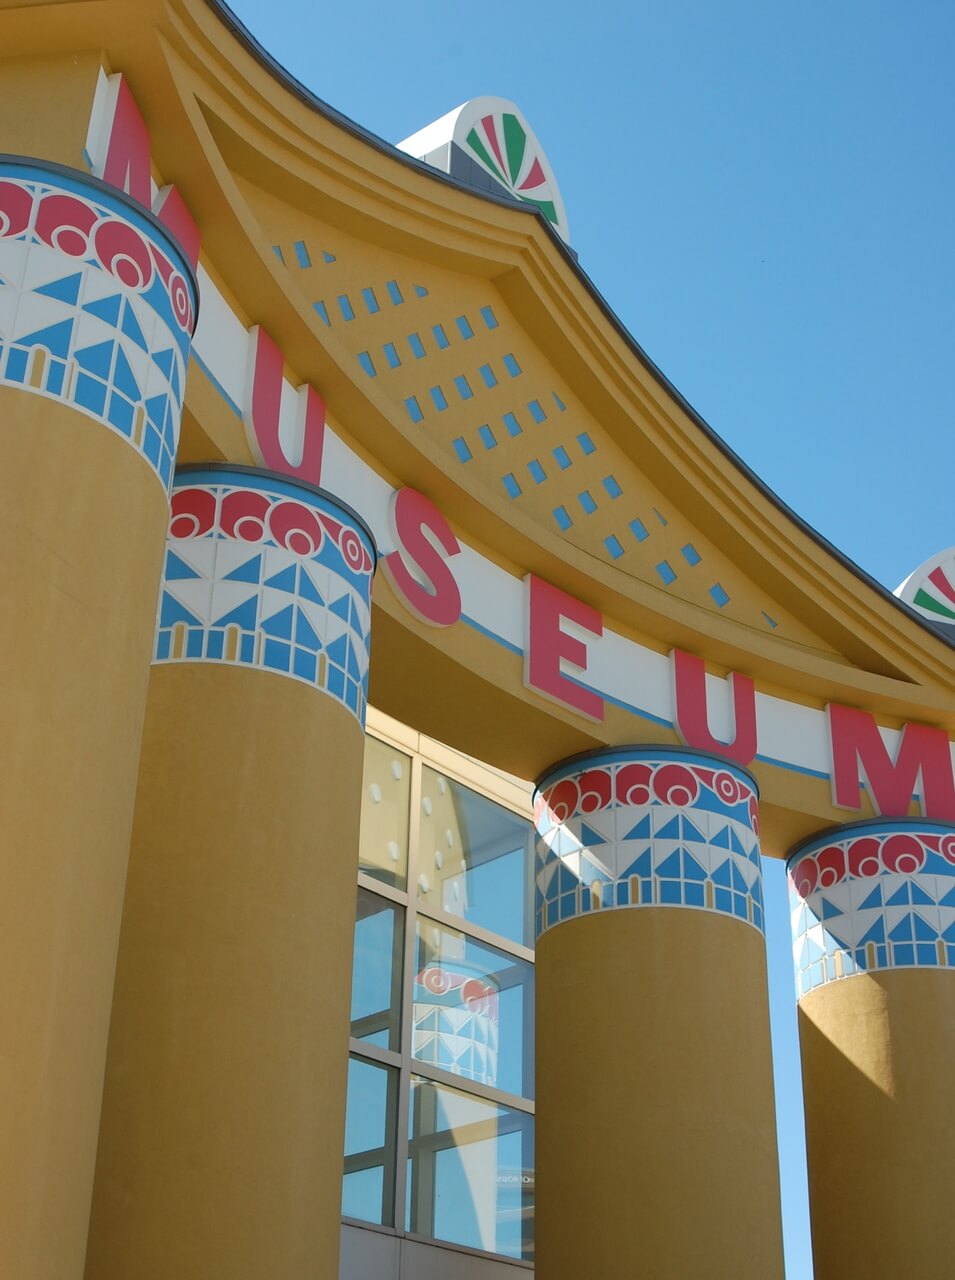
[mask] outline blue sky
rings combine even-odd
[[[930,554],[955,543],[950,487],[955,461],[950,375],[955,337],[955,256],[951,231],[955,173],[950,124],[955,117],[955,8],[949,0],[926,0],[904,7],[881,0],[785,5],[759,0],[674,0],[656,6],[593,0],[584,6],[489,0],[477,7],[430,0],[338,6],[295,0],[234,0],[233,9],[274,57],[320,97],[381,137],[396,142],[470,97],[489,92],[516,100],[537,133],[558,177],[581,264],[631,333],[700,413],[784,500],[858,564],[891,589]],[[777,883],[771,972],[779,1070],[788,1280],[810,1280],[785,903]]]

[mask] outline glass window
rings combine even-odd
[[[490,306],[485,306],[480,309],[480,313],[488,330],[492,330],[498,326],[498,322]]]
[[[405,754],[376,739],[368,738],[365,749],[359,862],[360,869],[370,876],[398,888],[404,888],[407,880],[408,829],[410,806],[411,761]]]
[[[418,1234],[514,1258],[533,1259],[533,1117],[516,1110],[413,1076],[409,1117],[409,1142],[407,1230]]]
[[[531,823],[426,765],[422,767],[418,897],[422,909],[436,908],[519,943],[533,946],[529,885],[532,868]]]
[[[408,336],[408,344],[414,356],[419,359],[424,358],[426,354],[423,343],[418,333],[413,333]]]
[[[503,362],[507,371],[511,377],[518,377],[522,372],[518,362],[512,353],[508,353],[503,356]]]
[[[462,337],[466,339],[470,339],[474,336],[472,327],[466,316],[462,316],[457,317],[456,322],[459,331]]]
[[[533,965],[419,915],[417,923],[416,969],[413,988],[413,1055],[417,1060],[517,1096],[533,1097]]]
[[[377,314],[380,310],[380,305],[375,294],[374,289],[370,287],[362,288],[362,293],[365,304],[369,314]]]
[[[386,287],[391,301],[394,305],[398,305],[402,303],[404,299],[399,287],[396,281],[392,280],[387,283]]]
[[[351,1013],[351,1037],[397,1052],[400,1046],[401,973],[404,912],[402,908],[360,886],[358,891],[353,963]]]
[[[397,1071],[357,1057],[349,1058],[345,1135],[345,1153],[342,1204],[342,1215],[382,1225],[394,1225],[394,1183],[397,1098]]]

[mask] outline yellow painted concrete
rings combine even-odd
[[[337,1280],[349,1004],[363,737],[356,720],[331,698],[287,677],[223,664],[183,664],[153,668],[119,959],[86,1275],[88,1280],[302,1280]]]
[[[951,1069],[955,1058],[955,974],[937,970],[898,970],[841,979],[818,988],[800,1000],[799,1018],[804,1084],[815,1280],[927,1278],[952,1274],[955,1251],[955,1217],[950,1189],[955,1185],[955,1088]]]
[[[0,707],[6,753],[0,776],[0,1152],[0,1276],[14,1280],[76,1280],[82,1275],[111,998],[158,588],[169,511],[162,488],[149,466],[119,436],[74,410],[34,394],[0,387]]]
[[[565,922],[545,932],[537,947],[536,1237],[538,1274],[545,1280],[634,1280],[782,1280],[783,1269],[764,942],[755,930],[724,916],[686,908],[618,909]]]

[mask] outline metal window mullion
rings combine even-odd
[[[407,1164],[408,1160],[411,1074],[411,1054],[413,1039],[413,986],[417,941],[417,904],[418,848],[420,829],[421,774],[422,766],[420,755],[411,756],[411,785],[410,789],[405,927],[402,974],[400,1057],[395,1158],[395,1227],[400,1233],[405,1230],[407,1218]]]
[[[420,914],[440,925],[466,935],[483,944],[527,962],[533,965],[535,958],[535,953],[533,949],[462,918],[451,914],[431,905],[425,905],[420,908]]]
[[[374,1045],[352,1036],[350,1040],[349,1051],[350,1055],[368,1060],[383,1065],[400,1069],[401,1059],[399,1054],[382,1046]]]
[[[531,1115],[535,1115],[535,1103],[534,1099],[512,1094],[470,1079],[423,1061],[417,1059],[414,1063],[414,1074],[450,1088],[457,1092],[479,1098],[495,1105],[502,1106]]]
[[[371,876],[367,873],[359,870],[357,881],[359,887],[369,892],[377,895],[397,905],[403,906],[407,904],[408,897],[407,893]]]

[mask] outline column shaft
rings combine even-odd
[[[328,500],[273,477],[218,470],[181,477],[175,493],[157,648],[150,688],[111,1032],[87,1269],[88,1280],[161,1280],[337,1278],[349,1005],[373,547],[362,527]]]
[[[955,836],[950,830],[930,823],[881,821],[835,830],[795,851],[789,861],[805,1103],[814,1261],[817,1280],[863,1274],[875,1280],[946,1273],[955,1249],[955,1223],[949,1210],[948,1188],[955,1177],[955,1093],[951,1081],[955,1056]]]
[[[3,839],[0,851],[0,1027],[0,1274],[23,1280],[77,1280],[83,1269],[110,1009],[157,594],[168,514],[167,487],[175,451],[196,294],[187,267],[160,227],[124,197],[81,174],[29,159],[0,162],[0,531],[0,643],[3,647],[3,727],[8,756],[0,776]]]
[[[537,809],[539,834],[537,989],[537,1256],[541,1274],[557,1280],[591,1274],[610,1280],[644,1274],[667,1280],[735,1276],[782,1277],[782,1255],[772,1076],[754,783],[716,760],[653,749],[626,749],[557,771],[541,784]]]

